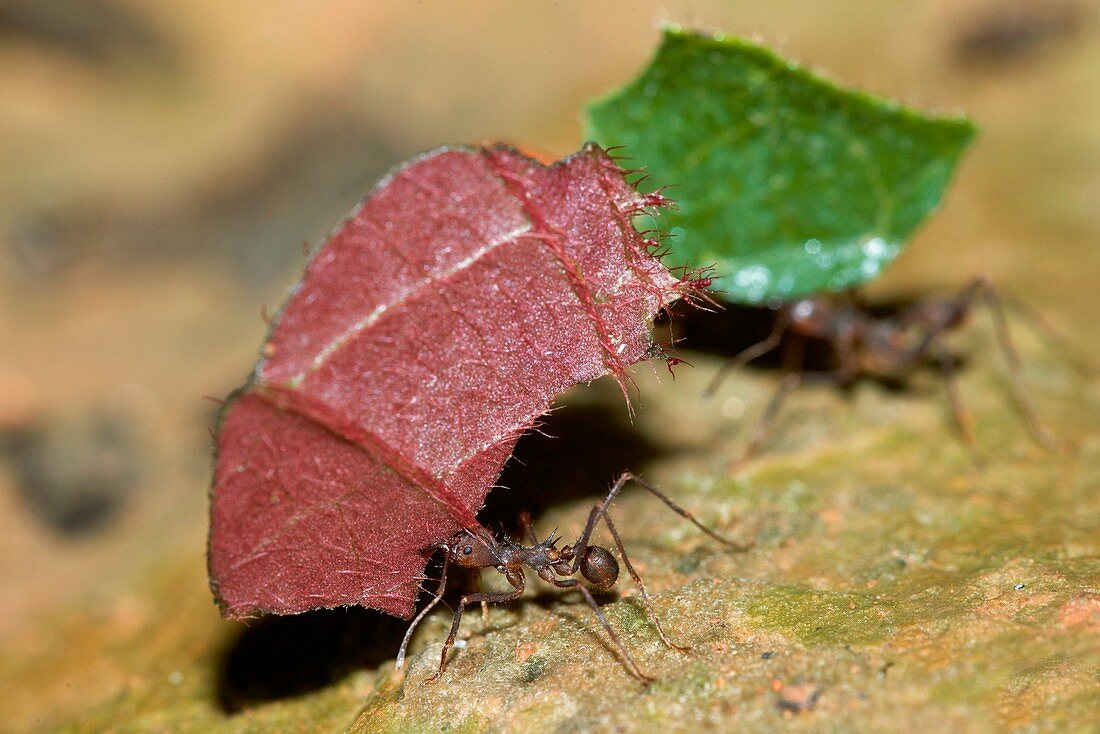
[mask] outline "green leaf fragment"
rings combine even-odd
[[[961,156],[977,131],[966,117],[931,117],[889,100],[841,88],[758,46],[739,39],[706,36],[669,27],[653,61],[635,81],[587,106],[586,134],[606,147],[623,147],[622,155],[651,174],[645,186],[671,185],[669,193],[680,209],[662,213],[661,229],[670,234],[673,263],[697,267],[716,265],[716,286],[732,301],[753,304],[851,288],[875,277],[897,257],[906,241],[939,202]]]

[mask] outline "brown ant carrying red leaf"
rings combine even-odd
[[[389,173],[318,251],[276,318],[250,381],[233,395],[221,415],[212,498],[209,567],[212,590],[225,617],[238,618],[356,604],[410,619],[428,558],[440,547],[454,565],[498,567],[517,592],[483,597],[487,602],[516,597],[522,588],[515,569],[526,565],[557,586],[585,590],[569,577],[578,572],[596,586],[615,581],[610,554],[587,543],[593,525],[602,516],[622,549],[605,508],[626,478],[591,515],[587,530],[575,544],[555,550],[551,541],[525,548],[493,537],[475,517],[518,439],[567,387],[611,373],[630,399],[629,365],[654,353],[649,331],[654,315],[700,287],[689,274],[677,279],[651,254],[657,246],[631,226],[635,214],[664,203],[662,195],[638,193],[604,151],[592,144],[557,164],[545,166],[509,148],[443,148],[426,154]],[[476,547],[476,563],[455,550]],[[447,646],[457,630],[460,608]]]
[[[629,574],[638,588],[647,615],[665,646],[680,652],[689,652],[690,648],[673,643],[667,636],[652,608],[648,591],[628,556],[620,536],[608,512],[609,505],[629,481],[634,481],[715,540],[735,549],[744,550],[748,547],[736,544],[710,530],[658,489],[626,471],[615,482],[605,499],[593,507],[584,528],[574,543],[557,549],[558,539],[553,532],[543,541],[539,542],[528,515],[521,515],[520,522],[529,547],[506,538],[498,539],[480,527],[477,531],[463,530],[439,546],[444,552],[444,565],[436,595],[414,620],[403,640],[396,662],[398,669],[402,668],[407,647],[416,626],[441,599],[446,589],[447,570],[451,564],[475,570],[493,568],[503,575],[513,589],[505,592],[479,592],[462,596],[454,613],[449,634],[442,648],[438,670],[428,680],[435,681],[445,669],[448,651],[454,643],[465,607],[472,603],[494,603],[511,601],[519,597],[525,589],[524,567],[534,570],[542,580],[559,588],[579,591],[595,614],[633,676],[646,683],[653,679],[643,673],[614,632],[585,583],[573,577],[579,573],[588,585],[599,591],[610,590],[618,580],[619,565],[609,550],[589,542],[598,521],[603,518]]]

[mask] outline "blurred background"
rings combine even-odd
[[[412,154],[444,143],[506,141],[559,157],[580,147],[578,114],[584,101],[631,78],[654,51],[660,22],[671,21],[750,36],[850,84],[937,111],[966,110],[983,129],[940,213],[873,290],[877,295],[951,290],[981,272],[1040,311],[1085,350],[1100,356],[1095,303],[1100,265],[1100,14],[1090,0],[844,0],[694,1],[573,3],[288,1],[0,0],[0,589],[0,729],[49,725],[119,694],[156,687],[147,677],[159,658],[200,661],[234,633],[218,617],[205,586],[205,524],[214,402],[246,378],[265,332],[261,309],[272,313],[301,272],[303,244],[320,242],[384,171]],[[202,628],[202,646],[175,631],[181,623]]]

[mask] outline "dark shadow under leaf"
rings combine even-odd
[[[594,503],[605,495],[610,484],[625,470],[640,472],[663,453],[661,448],[653,444],[630,423],[620,395],[608,392],[608,399],[581,406],[565,406],[543,418],[539,432],[529,432],[517,443],[514,455],[502,473],[478,519],[487,527],[514,529],[520,512],[527,511],[536,519],[551,506],[590,497]],[[585,519],[578,516],[578,524]]]
[[[304,695],[338,682],[356,670],[374,668],[394,657],[408,623],[380,612],[357,607],[313,611],[297,615],[264,617],[252,623],[232,642],[219,658],[216,685],[217,704],[224,712],[231,714],[265,703]]]

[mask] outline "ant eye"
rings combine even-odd
[[[473,550],[471,546],[465,546],[463,549],[463,554],[467,556],[471,555]]]

